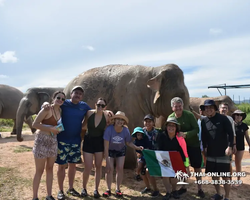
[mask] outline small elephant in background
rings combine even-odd
[[[22,140],[23,142],[22,134],[22,130],[23,122],[27,119],[33,115],[38,113],[41,109],[42,104],[45,102],[51,102],[52,96],[56,91],[63,91],[64,88],[60,87],[36,87],[32,88],[29,88],[24,95],[19,104],[18,109],[16,115],[16,120],[17,140],[21,142]]]
[[[211,99],[215,101],[215,103],[219,109],[219,103],[220,105],[223,101],[224,102],[228,103],[229,107],[229,110],[228,115],[232,116],[230,115],[238,108],[235,105],[235,104],[232,99],[228,96],[226,95],[222,95],[224,96],[210,97],[202,98],[194,97],[190,97],[190,105],[193,109],[195,111],[198,113],[199,113],[199,106],[204,104],[204,101],[207,99]]]
[[[11,119],[14,121],[14,125],[11,134],[14,135],[16,134],[16,115],[20,100],[23,98],[23,94],[21,91],[14,87],[6,85],[0,84],[0,118],[5,119]],[[32,128],[32,119],[33,118],[29,117],[24,120],[24,121],[30,128],[33,133],[35,132],[35,129]]]

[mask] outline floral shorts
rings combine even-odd
[[[34,157],[40,159],[42,159],[52,157],[56,157],[57,155],[57,138],[56,136],[52,136],[42,132],[43,131],[40,131],[36,133],[35,138],[33,150]]]

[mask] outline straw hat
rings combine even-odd
[[[242,122],[246,117],[246,113],[240,110],[235,110],[233,114],[232,113],[232,117],[235,121],[235,115],[238,114],[242,116]]]
[[[111,120],[116,118],[120,118],[125,120],[126,124],[128,124],[129,120],[128,119],[125,115],[125,113],[121,111],[117,111],[117,112],[112,118],[111,116]]]

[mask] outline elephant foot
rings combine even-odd
[[[35,133],[37,131],[35,130],[37,129],[33,128],[31,129],[32,133]]]
[[[22,142],[23,140],[23,138],[21,137],[17,137],[17,141]]]
[[[16,135],[18,133],[14,132],[11,132],[11,135]]]

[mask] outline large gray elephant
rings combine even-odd
[[[235,104],[229,96],[225,95],[221,96],[213,97],[202,98],[194,97],[190,97],[190,106],[192,106],[195,111],[199,113],[199,106],[204,104],[204,101],[207,99],[213,99],[218,108],[219,108],[219,104],[223,102],[224,102],[228,103],[229,107],[229,110],[228,115],[230,115],[238,108],[235,105]]]
[[[20,102],[18,108],[16,115],[16,119],[17,125],[16,127],[17,131],[17,140],[21,142],[22,141],[23,141],[22,135],[22,131],[23,121],[33,115],[38,113],[41,109],[41,105],[45,102],[51,102],[53,93],[56,91],[63,91],[64,88],[60,87],[35,87],[27,90]]]
[[[87,102],[89,106],[93,108],[98,97],[104,97],[107,101],[107,107],[115,113],[119,110],[124,111],[129,119],[129,123],[128,125],[131,132],[136,126],[143,126],[143,118],[146,114],[150,113],[158,118],[158,125],[160,128],[166,118],[172,111],[170,102],[172,98],[178,96],[182,98],[187,109],[188,108],[189,102],[189,94],[184,82],[184,78],[182,70],[176,64],[168,64],[157,67],[148,67],[137,65],[138,66],[124,65],[110,65],[98,68],[91,69],[79,75],[71,81],[69,83],[65,88],[64,92],[69,98],[71,89],[76,85],[81,85],[84,89],[84,94],[83,101]],[[126,156],[126,166],[134,167],[136,163],[135,156],[132,149],[128,149],[128,152]]]
[[[19,103],[23,96],[23,93],[19,90],[16,88],[6,85],[0,84],[0,118],[7,119],[12,119],[14,122],[13,130],[12,130],[11,134],[15,135],[16,133],[16,114],[18,107]],[[32,133],[33,132],[36,130],[32,128],[32,118],[27,118],[25,121],[31,129]]]

